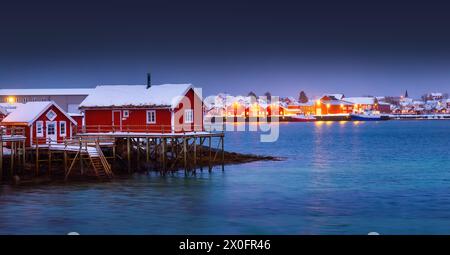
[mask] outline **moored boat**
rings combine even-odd
[[[297,115],[291,116],[291,121],[294,122],[309,122],[316,121],[316,118],[315,117],[310,115],[299,114]]]
[[[387,120],[390,118],[387,116],[376,114],[351,114],[350,116],[352,121],[376,121]]]

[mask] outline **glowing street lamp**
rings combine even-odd
[[[9,96],[7,99],[8,103],[13,104],[15,102],[15,98],[13,96]]]

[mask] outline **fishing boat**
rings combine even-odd
[[[387,116],[379,114],[367,113],[362,113],[360,114],[351,114],[350,116],[352,121],[378,121],[387,120],[390,118]]]
[[[316,118],[314,116],[301,114],[297,114],[297,115],[292,116],[291,119],[292,122],[309,122],[316,121]]]

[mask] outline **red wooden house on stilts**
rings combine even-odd
[[[200,93],[189,84],[167,84],[163,85],[105,85],[97,86],[94,90],[80,105],[80,109],[84,114],[84,125],[81,132],[88,133],[132,132],[145,133],[173,133],[199,131],[203,131],[203,104]]]

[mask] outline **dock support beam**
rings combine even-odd
[[[35,176],[38,176],[39,174],[39,149],[38,138],[36,137],[35,145],[36,147],[36,152],[35,150],[36,155],[35,170]]]
[[[148,164],[150,160],[150,138],[147,138],[146,141],[146,163]]]
[[[197,142],[195,137],[193,138],[194,142],[193,147],[194,145],[193,158],[193,170],[195,174],[197,163]]]
[[[222,164],[222,171],[224,171],[224,160],[225,162],[224,157],[225,157],[224,153],[225,155],[224,146],[224,137],[222,134],[221,139],[221,143],[222,149],[221,147],[222,151],[222,160],[221,158],[222,162],[221,162]]]
[[[131,170],[131,153],[130,138],[127,138],[127,153],[128,167],[128,171],[130,174]]]
[[[52,161],[51,147],[49,143],[48,150],[48,173],[47,173],[49,177],[51,175]]]
[[[10,170],[9,177],[11,178],[13,176],[14,166],[15,151],[16,143],[14,142],[11,143],[11,147],[10,164]]]
[[[185,174],[187,170],[187,140],[185,136],[183,139],[183,146],[184,164]]]
[[[208,163],[209,161],[209,166],[208,171],[211,172],[212,168],[212,160],[211,162],[212,158],[212,138],[213,137],[209,136],[209,158]]]
[[[166,169],[166,138],[163,138],[162,143],[162,162],[163,170],[165,173]]]
[[[4,130],[0,129],[0,182],[2,181],[3,177],[3,142],[2,138],[3,134],[3,131]]]

